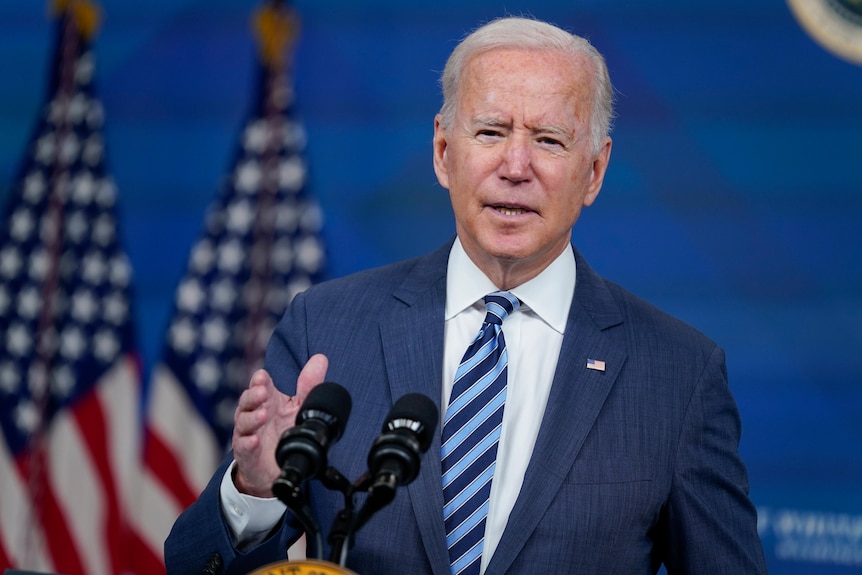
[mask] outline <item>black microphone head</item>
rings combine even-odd
[[[323,382],[312,389],[305,399],[296,417],[295,425],[299,425],[308,419],[317,417],[325,420],[332,426],[334,434],[332,440],[334,441],[341,437],[344,430],[352,408],[352,400],[348,391],[342,386],[333,382]]]
[[[430,446],[438,420],[438,411],[434,402],[425,395],[417,393],[411,393],[403,396],[397,400],[390,411],[382,428],[382,432],[386,433],[403,428],[409,429],[415,433],[421,450],[424,454]]]

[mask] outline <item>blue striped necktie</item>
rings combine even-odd
[[[444,516],[452,575],[478,575],[480,569],[489,499],[502,423],[506,391],[508,358],[502,328],[502,321],[519,307],[520,301],[510,293],[500,291],[485,296],[486,316],[478,334],[468,348],[457,370],[443,426],[441,454],[444,501]]]

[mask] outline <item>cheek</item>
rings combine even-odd
[[[569,190],[570,190],[567,203],[575,210],[580,210],[584,205],[585,199],[591,182],[592,172],[590,168],[583,167],[570,175],[568,179]]]
[[[478,185],[481,179],[481,165],[476,158],[472,156],[468,153],[456,156],[450,153],[449,160],[446,164],[447,168],[447,176],[448,188],[453,200],[467,201],[467,197],[471,195]]]
[[[467,144],[459,147],[457,155],[451,153],[454,151],[450,149],[450,160],[449,165],[452,170],[456,170],[465,183],[475,183],[493,174],[501,163],[503,155],[501,150],[494,148],[487,148],[477,144]]]
[[[449,193],[451,206],[457,218],[461,220],[470,217],[475,210],[472,204],[472,196],[466,192],[463,186],[456,186],[449,189]]]
[[[583,208],[583,197],[584,196],[580,195],[574,198],[573,198],[568,207],[565,216],[568,220],[568,225],[573,226],[579,217]]]
[[[550,211],[552,217],[559,227],[572,226],[578,218],[584,205],[584,199],[583,182],[566,185],[561,181],[560,189],[566,190],[554,196],[553,205]]]

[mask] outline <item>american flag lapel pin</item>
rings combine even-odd
[[[605,362],[601,360],[591,359],[587,359],[586,368],[589,369],[598,371],[603,372],[605,371]]]

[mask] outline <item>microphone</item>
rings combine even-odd
[[[306,531],[309,556],[315,555],[319,557],[323,549],[319,528],[300,486],[307,480],[322,475],[327,468],[327,453],[329,446],[340,438],[345,428],[352,406],[352,400],[347,390],[338,384],[326,381],[314,387],[306,397],[296,417],[294,427],[283,433],[276,447],[275,458],[282,472],[272,485],[273,494],[290,509]]]
[[[420,466],[420,456],[429,448],[437,425],[438,411],[432,400],[422,394],[412,393],[399,398],[389,412],[382,427],[381,434],[374,441],[368,455],[368,471],[356,483],[357,490],[367,490],[368,496],[360,510],[354,515],[351,505],[338,515],[332,526],[330,534],[331,552],[331,561],[343,566],[346,562],[348,549],[352,542],[353,535],[378,511],[390,503],[394,498],[397,487],[408,484],[417,477]]]
[[[420,456],[429,448],[437,425],[438,411],[433,401],[423,394],[411,393],[399,398],[390,411],[382,427],[382,433],[373,443],[368,456],[368,468],[372,481],[370,493],[380,490],[393,492],[396,487],[408,484],[414,480],[418,474],[420,466]]]
[[[329,446],[340,438],[346,426],[352,406],[352,400],[347,390],[338,383],[324,382],[313,388],[304,401],[295,421],[295,426],[283,433],[277,446],[275,456],[282,473],[273,486],[273,492],[282,500],[281,492],[287,496],[297,493],[302,483],[311,478],[319,477],[327,468],[327,453]]]

